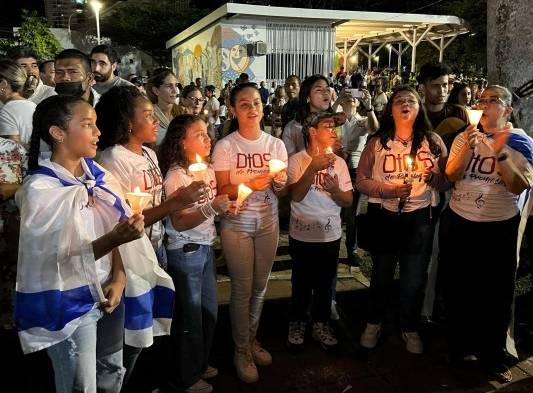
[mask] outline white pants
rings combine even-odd
[[[251,339],[255,338],[264,301],[268,280],[276,253],[279,236],[279,224],[277,220],[266,222],[257,219],[256,224],[236,227],[232,225],[223,225],[221,232],[222,247],[231,279],[231,289],[230,312],[232,327],[232,333],[236,348],[241,349],[247,348]]]

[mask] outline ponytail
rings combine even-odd
[[[49,131],[51,126],[56,126],[64,130],[68,129],[68,124],[73,116],[73,107],[77,104],[86,102],[80,97],[62,95],[56,95],[47,98],[38,104],[33,115],[33,129],[30,141],[30,145],[28,161],[28,166],[29,170],[34,170],[38,168],[38,162],[40,154],[40,143],[41,139],[48,144],[52,152],[54,148],[54,141]]]

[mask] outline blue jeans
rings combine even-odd
[[[211,246],[203,245],[197,245],[198,249],[186,252],[182,249],[174,250],[167,250],[168,262],[168,273],[172,277],[175,287],[175,297],[173,321],[171,329],[170,368],[168,375],[168,382],[171,387],[181,389],[189,387],[198,381],[202,373],[207,369],[209,356],[215,329],[218,308],[216,279],[213,258],[213,250]]]
[[[124,304],[123,302],[110,314],[105,314],[97,307],[84,316],[81,323],[71,336],[67,339],[47,348],[47,352],[53,364],[56,388],[56,393],[86,392],[97,393],[95,392],[118,393],[121,388],[124,371],[122,364],[122,347],[124,323]]]
[[[410,212],[400,214],[386,210],[378,204],[370,203],[368,207],[368,217],[371,222],[372,244],[370,251],[373,263],[370,287],[371,306],[368,322],[375,324],[381,323],[384,318],[392,287],[396,265],[400,264],[400,324],[403,332],[417,331],[427,277],[427,271],[433,236],[433,223],[431,219],[430,207],[423,208]]]

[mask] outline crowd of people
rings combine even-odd
[[[250,83],[246,74],[226,83],[217,99],[215,87],[198,79],[183,87],[171,69],[154,69],[147,81],[134,75],[129,82],[116,75],[118,56],[112,47],[99,44],[88,55],[75,49],[64,50],[52,61],[41,62],[29,48],[15,48],[0,63],[0,177],[2,228],[2,323],[7,327],[15,323],[24,353],[46,350],[54,368],[57,391],[119,392],[130,377],[142,349],[153,344],[153,336],[169,335],[161,392],[210,392],[214,388],[207,381],[219,372],[209,361],[218,312],[213,245],[218,235],[231,280],[230,312],[236,375],[247,384],[259,380],[258,366],[269,366],[274,360],[257,336],[264,299],[279,240],[281,206],[290,203],[289,250],[292,260],[292,291],[286,342],[289,350],[302,350],[308,332],[327,351],[339,345],[329,319],[336,319],[335,290],[343,221],[346,225],[347,264],[358,266],[363,248],[372,258],[369,312],[359,345],[370,350],[377,346],[392,290],[395,271],[399,264],[400,332],[408,352],[419,355],[425,351],[419,328],[424,303],[436,304],[446,327],[450,363],[458,364],[474,356],[501,382],[510,382],[509,355],[515,350],[508,339],[517,263],[516,253],[530,210],[518,201],[533,183],[533,142],[526,132],[513,126],[512,94],[504,86],[450,82],[451,70],[444,64],[430,62],[421,67],[415,88],[397,74],[384,75],[376,72],[346,74],[342,66],[337,75],[288,76],[283,86]],[[471,107],[483,111],[478,125],[468,115]]]

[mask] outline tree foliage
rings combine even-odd
[[[56,54],[60,52],[62,48],[58,41],[49,29],[48,24],[45,18],[38,17],[36,11],[30,12],[24,9],[22,12],[22,23],[20,28],[15,33],[13,39],[4,39],[0,40],[0,52],[4,54],[10,47],[19,46],[29,47],[34,50],[37,56],[41,59],[47,59],[54,58]]]
[[[129,45],[133,44],[138,48],[153,56],[161,65],[169,65],[171,59],[170,52],[165,47],[166,41],[207,15],[211,10],[207,9],[188,8],[184,10],[177,8],[174,0],[159,0],[155,2],[150,2],[149,8],[142,2],[126,2],[101,18],[101,26],[102,34],[110,38],[113,42],[124,45]]]

